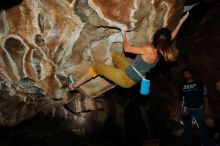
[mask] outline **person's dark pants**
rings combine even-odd
[[[184,128],[184,132],[185,142],[186,146],[191,146],[193,145],[192,142],[193,133],[192,128],[192,116],[194,116],[197,122],[199,127],[200,137],[200,141],[203,146],[207,146],[208,145],[207,136],[205,121],[205,119],[204,108],[190,109],[187,108],[186,111],[187,115],[186,113],[183,119]]]

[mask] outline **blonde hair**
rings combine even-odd
[[[158,50],[159,54],[163,57],[166,62],[172,62],[176,60],[178,55],[178,50],[174,47],[171,45],[171,31],[167,28],[162,28],[158,29],[156,33],[155,33],[153,37],[153,41],[152,43],[154,47]]]
[[[160,54],[164,59],[166,62],[173,62],[177,60],[178,54],[178,49],[174,48],[176,47],[170,46],[166,43],[166,40],[160,40],[157,46],[157,49]]]

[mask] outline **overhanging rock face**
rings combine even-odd
[[[32,0],[23,0],[22,3],[9,9],[0,11],[0,87],[1,93],[0,98],[1,102],[0,109],[0,125],[13,125],[29,117],[33,116],[36,112],[41,110],[45,107],[65,104],[68,102],[66,92],[68,89],[63,85],[63,81],[68,74],[73,74],[74,78],[78,78],[84,74],[93,63],[100,62],[111,65],[112,64],[110,51],[114,50],[122,52],[122,41],[120,29],[129,29],[128,38],[130,43],[134,45],[141,45],[149,42],[153,34],[157,28],[164,27],[174,28],[182,14],[183,0],[71,0],[66,1],[54,0],[40,0],[36,1]],[[95,97],[99,96],[106,91],[114,87],[111,83],[100,77],[98,77],[81,86],[80,89],[84,96],[89,97]],[[3,116],[9,114],[11,116]]]

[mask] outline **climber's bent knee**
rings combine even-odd
[[[93,67],[90,67],[88,73],[89,71],[89,73],[92,77],[96,77],[97,75],[98,74],[94,71]]]

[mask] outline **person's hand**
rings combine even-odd
[[[210,127],[214,127],[215,125],[214,119],[211,117],[210,116],[206,117],[206,118],[204,122],[205,122],[206,126]]]
[[[187,11],[185,15],[181,18],[180,22],[182,23],[187,19],[189,15],[189,11]]]

